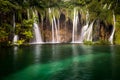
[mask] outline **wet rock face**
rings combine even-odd
[[[62,43],[70,42],[72,38],[71,34],[72,33],[67,30],[69,29],[64,28],[62,30],[61,28],[58,32],[59,37],[58,35],[58,41]],[[45,39],[46,42],[51,42],[52,40],[52,32],[49,30],[46,30],[44,31]],[[57,37],[55,34],[54,38],[55,36],[55,42],[57,38]]]
[[[94,24],[93,33],[93,41],[104,40],[102,41],[107,40],[108,40],[112,32],[112,30],[113,26],[105,23],[104,21],[96,20]]]

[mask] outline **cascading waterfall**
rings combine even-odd
[[[86,19],[86,24],[81,28],[82,27],[78,25],[82,25],[84,24],[84,14],[82,18],[82,15],[84,12],[84,10],[82,14],[82,12],[81,10],[81,14],[79,14],[78,9],[79,8],[74,8],[73,16],[73,20],[69,21],[66,20],[65,22],[66,23],[61,25],[60,22],[61,21],[63,20],[64,21],[65,16],[63,16],[67,13],[63,13],[63,15],[57,14],[59,15],[55,14],[58,13],[55,11],[58,11],[54,9],[56,8],[48,8],[48,14],[46,15],[50,15],[49,16],[48,20],[51,22],[46,21],[46,25],[48,22],[48,24],[51,28],[51,31],[49,27],[48,29],[48,32],[47,34],[44,35],[46,35],[44,39],[46,39],[46,41],[49,41],[51,39],[50,43],[59,43],[60,41],[65,42],[69,41],[68,42],[71,40],[71,36],[72,38],[71,44],[72,43],[83,43],[83,41],[92,41],[93,27],[93,25],[95,21],[91,22],[90,23],[89,17],[89,13],[90,12],[86,11],[86,15],[85,17],[86,17],[85,21]],[[42,40],[40,31],[38,23],[38,13],[35,9],[35,11],[33,11],[34,22],[33,27],[34,25],[34,30],[35,38],[34,41],[35,39],[34,43],[42,43]],[[111,43],[112,45],[113,43],[113,38],[115,30],[115,27],[114,27],[112,32],[110,37],[109,40]],[[68,32],[66,31],[67,34],[66,35],[68,34],[68,37],[64,36],[66,34],[61,34],[62,32],[64,33],[64,29],[60,29],[60,27],[66,27],[67,30],[68,28]],[[28,16],[28,20],[30,17],[29,10],[27,10],[28,14],[27,14]],[[115,16],[113,13],[114,26],[115,26]],[[41,25],[43,26],[44,22],[44,18],[43,17]],[[77,36],[78,38],[78,31],[79,33],[80,31],[80,36],[78,40]],[[69,36],[69,31],[73,31],[72,32]],[[51,34],[49,38],[49,34],[48,33],[50,33]],[[72,26],[70,29],[69,25]],[[67,26],[66,24],[67,22]],[[98,24],[97,26],[99,26]],[[68,17],[69,19],[69,16]],[[79,31],[78,30],[79,28]]]
[[[88,17],[89,19],[89,14],[87,10],[86,19],[86,25],[84,26],[83,27],[81,31],[79,42],[80,43],[84,43],[82,42],[86,39],[86,35],[89,35],[86,33],[88,33],[89,21]]]
[[[56,42],[55,41],[55,36],[54,31],[55,33],[54,28],[54,21],[52,17],[52,43]],[[53,15],[52,14],[51,8],[48,8],[49,16]]]
[[[87,33],[87,31],[89,24],[88,22],[85,26],[82,27],[84,28],[82,28],[80,37],[79,42],[82,43],[85,38],[85,37]]]
[[[94,20],[90,25],[87,31],[87,40],[85,41],[92,41],[92,34],[93,26]]]
[[[114,11],[113,12],[113,20],[114,24],[112,33],[110,37],[109,36],[109,41],[112,45],[113,44],[113,40],[115,31],[116,21]]]
[[[49,9],[49,15],[52,15],[52,43],[58,43],[59,41],[59,36],[58,31],[59,25],[59,21],[56,20],[56,18],[54,14],[54,8],[52,11],[49,7],[48,11]],[[58,24],[56,23],[58,22]]]
[[[18,34],[17,36],[14,32],[13,43],[13,44],[17,44],[18,38]],[[15,13],[13,16],[13,27],[15,33],[16,22],[15,24]]]
[[[92,34],[93,26],[94,20],[89,26],[88,23],[82,28],[81,37],[80,35],[80,40],[81,44],[84,40],[87,41],[92,41]]]
[[[43,43],[42,39],[41,34],[38,23],[37,24],[38,17],[38,13],[36,9],[35,11],[33,11],[34,24],[33,25],[34,32],[35,40],[33,43]]]
[[[72,42],[73,44],[76,40],[75,39],[75,35],[77,34],[77,30],[78,18],[78,10],[77,12],[76,8],[74,8],[74,14],[73,25],[72,38]]]

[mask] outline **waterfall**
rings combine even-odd
[[[42,40],[41,34],[38,23],[37,22],[38,19],[39,21],[38,16],[37,10],[36,10],[34,11],[33,12],[34,24],[33,23],[34,35],[35,39],[33,40],[36,40],[32,43],[43,43]]]
[[[114,11],[113,12],[113,20],[114,24],[112,33],[110,37],[109,36],[109,41],[112,45],[113,44],[113,40],[115,31],[116,21]]]
[[[39,29],[39,27],[37,23],[34,23],[34,27],[35,37],[36,43],[42,43],[42,40],[41,35]]]
[[[87,31],[89,24],[90,23],[86,23],[85,27],[84,25],[81,31],[81,33],[79,41],[81,44],[85,38],[85,37],[87,33]]]
[[[56,42],[58,42],[58,32],[56,20],[54,15],[53,13],[53,18],[55,30],[56,38]]]
[[[57,37],[58,35],[57,40],[58,38],[58,44],[60,41],[60,37],[59,33],[60,27],[60,23],[59,19],[57,19],[58,23],[58,32]]]
[[[13,44],[17,44],[18,39],[18,35],[15,34],[15,29],[16,25],[15,20],[15,14],[13,14],[13,29],[14,33],[13,40]]]
[[[84,40],[86,40],[86,35],[89,35],[87,34],[91,32],[91,30],[90,32],[91,28],[88,29],[89,25],[89,14],[87,10],[86,19],[86,25],[84,26],[83,27],[81,31],[80,38],[79,39],[79,43],[83,43]]]
[[[51,16],[52,20],[51,18],[52,22],[52,43],[58,43],[59,41],[59,36],[58,32],[59,28],[59,21],[57,21],[55,16],[54,13],[54,9],[51,10],[49,7],[48,12],[49,12],[49,16]]]
[[[52,19],[52,43],[56,42],[55,41],[54,30],[54,21]]]
[[[77,35],[77,30],[78,18],[78,13],[74,7],[74,12],[73,25],[72,38],[72,43],[76,42],[75,41],[75,35]]]
[[[17,44],[18,39],[18,35],[14,35],[13,42],[13,44]]]
[[[89,23],[86,24],[82,29],[82,30],[79,42],[81,42],[81,44],[84,40],[87,41],[92,41],[92,37],[93,25],[94,21],[89,25],[88,26]]]
[[[85,41],[92,41],[92,36],[93,26],[94,20],[90,25],[87,31],[87,40]]]

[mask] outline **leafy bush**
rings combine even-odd
[[[93,45],[93,42],[91,41],[84,41],[84,44],[87,45]]]
[[[93,43],[95,44],[93,45],[110,45],[110,42],[109,41],[101,40]]]

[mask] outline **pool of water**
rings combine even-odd
[[[89,46],[78,44],[42,44],[44,45],[39,45],[21,46],[17,47],[17,46],[6,48],[0,48],[0,80],[119,80],[120,78],[120,46],[95,46]]]

